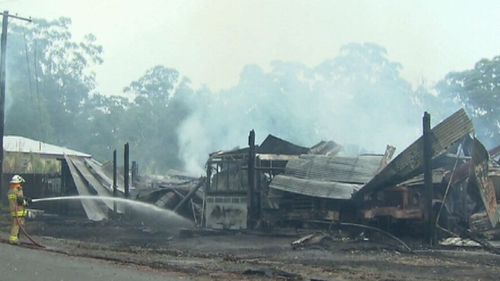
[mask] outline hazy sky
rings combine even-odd
[[[108,94],[120,93],[124,86],[141,76],[148,68],[160,64],[175,68],[192,80],[195,85],[206,84],[214,90],[230,87],[238,81],[240,71],[244,65],[254,63],[266,68],[272,60],[298,61],[313,67],[326,59],[335,57],[341,46],[350,42],[375,42],[387,48],[390,59],[403,63],[403,76],[414,84],[424,79],[431,82],[438,80],[450,71],[471,68],[475,62],[484,57],[490,58],[500,54],[500,0],[470,1],[447,0],[381,1],[326,0],[322,1],[305,0],[301,1],[284,0],[268,1],[249,0],[245,1],[231,0],[205,1],[171,0],[0,0],[0,9],[21,15],[51,19],[63,16],[73,19],[72,32],[78,40],[86,33],[93,33],[104,48],[104,64],[96,69],[100,92]]]

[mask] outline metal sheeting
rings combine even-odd
[[[389,187],[402,182],[415,176],[422,172],[423,162],[423,138],[421,137],[402,152],[358,192],[354,195],[357,199],[361,199],[364,193],[375,192],[384,188]],[[471,121],[463,109],[460,109],[431,130],[432,136],[432,155],[435,157],[445,152],[448,147],[455,143],[474,130],[473,125]]]
[[[110,197],[113,195],[112,190],[112,182],[105,174],[98,162],[94,160],[81,157],[71,156],[65,156],[65,158],[76,186],[79,195]],[[107,218],[108,211],[113,211],[116,204],[116,210],[119,214],[124,212],[124,207],[122,203],[115,203],[110,200],[101,200],[97,201],[91,200],[81,200],[82,205],[87,216],[90,220],[99,221]],[[123,194],[120,191],[118,195]]]
[[[112,190],[113,182],[111,178],[107,176],[104,170],[100,164],[101,163],[99,163],[93,159],[84,159],[86,165],[88,165],[92,170],[95,175],[97,175],[100,180],[104,182],[103,186],[107,188],[108,190],[112,192]],[[124,193],[124,188],[123,177],[119,175],[117,175],[117,189],[119,192]],[[132,187],[130,187],[130,190],[135,189]]]
[[[474,183],[477,187],[492,227],[494,228],[498,222],[497,205],[497,201],[494,184],[492,180],[488,175],[488,168],[489,156],[488,152],[482,144],[476,139],[474,139],[472,158],[473,169],[470,170],[472,181],[469,181],[469,185]]]
[[[319,143],[310,148],[309,153],[309,154],[328,155],[332,156],[337,154],[342,148],[342,146],[338,144],[333,141],[320,141]]]
[[[266,138],[256,149],[256,153],[267,154],[277,154],[294,155],[298,155],[306,153],[309,151],[309,148],[303,147],[292,143],[277,137],[270,134]]]
[[[88,187],[96,191],[98,196],[108,197],[112,196],[112,190],[110,190],[97,179],[95,175],[84,163],[83,159],[74,157],[70,157],[71,161],[78,170],[88,184]],[[109,200],[103,200],[104,204],[112,211],[115,203]],[[121,204],[117,204],[117,213],[123,213]]]
[[[286,167],[285,175],[303,179],[313,179],[319,181],[334,181],[338,182],[363,184],[369,181],[376,173],[380,166],[381,161],[383,157],[379,155],[372,155],[353,157],[333,157],[313,155],[302,155],[297,159],[289,161]]]
[[[54,145],[31,139],[25,137],[15,136],[4,136],[4,140],[3,147],[5,151],[9,152],[20,153],[24,153],[39,154],[46,157],[62,157],[65,155],[69,155],[83,157],[91,157],[91,155],[63,147]]]
[[[95,221],[100,221],[108,218],[107,217],[106,208],[101,205],[98,201],[92,200],[80,200],[83,208],[86,214],[89,219]],[[77,190],[80,195],[89,196],[94,195],[90,190],[79,173],[72,160],[70,156],[64,156],[75,184]]]
[[[336,199],[350,199],[353,193],[357,191],[362,185],[370,180],[376,174],[384,157],[380,155],[364,155],[356,157],[333,157],[317,155],[302,155],[297,159],[289,160],[284,174],[276,176],[271,183],[270,187],[279,190],[317,197]]]
[[[335,199],[350,199],[353,193],[359,189],[362,186],[358,184],[351,184],[336,182],[331,182],[297,178],[285,175],[277,175],[270,184],[270,187],[278,190],[300,194],[315,197]]]

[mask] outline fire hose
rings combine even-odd
[[[13,204],[15,205],[15,215],[16,213],[15,219],[17,224],[21,231],[28,239],[32,244],[36,246],[41,248],[45,248],[46,247],[42,245],[32,238],[27,232],[23,225],[24,224],[21,224],[18,216],[17,215],[18,209],[18,205],[17,204]]]

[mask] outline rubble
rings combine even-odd
[[[200,227],[208,229],[231,230],[253,229],[263,231],[271,231],[280,227],[315,227],[335,223],[373,225],[383,223],[394,224],[406,223],[408,233],[422,235],[422,226],[430,220],[426,215],[423,169],[423,141],[421,137],[392,160],[396,148],[388,145],[384,154],[343,155],[341,145],[333,141],[322,141],[309,148],[298,145],[269,134],[260,145],[255,145],[255,134],[252,130],[249,137],[249,147],[211,153],[206,164],[206,177],[196,178],[173,170],[163,177],[134,176],[130,194],[133,199],[151,203],[161,208],[172,210],[193,221]],[[459,234],[469,231],[490,237],[500,236],[500,231],[496,231],[500,212],[497,206],[497,197],[500,193],[500,146],[488,152],[478,140],[470,136],[474,129],[464,110],[459,110],[432,129],[432,184],[434,191],[431,211],[440,235]],[[84,195],[114,196],[125,197],[124,178],[118,174],[115,194],[108,164],[101,164],[85,154],[76,152],[70,155],[62,155],[61,176],[64,190]],[[90,220],[108,219],[110,214],[123,215],[124,211],[120,206],[107,201],[99,202],[83,200],[80,206]],[[406,229],[400,228],[397,235]]]
[[[249,228],[267,230],[280,226],[308,227],[313,221],[369,224],[384,221],[394,225],[405,221],[408,225],[407,233],[424,235],[422,226],[430,219],[426,214],[423,169],[423,141],[422,136],[391,161],[395,148],[389,145],[384,155],[366,154],[354,156],[341,156],[341,146],[333,141],[323,141],[308,149],[269,135],[261,145],[253,148],[251,141],[248,148],[212,153],[207,162],[207,182],[201,226],[218,229],[245,229]],[[499,148],[488,153],[482,144],[471,135],[474,130],[472,123],[462,108],[431,129],[431,155],[432,159],[431,184],[434,190],[430,213],[441,235],[463,233],[467,230],[479,232],[492,231],[498,222],[497,199],[496,195],[500,193],[498,160],[500,153]]]

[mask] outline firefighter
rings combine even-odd
[[[26,208],[30,200],[24,196],[21,184],[26,181],[19,175],[14,175],[10,181],[9,188],[8,196],[9,202],[9,206],[12,219],[12,225],[9,240],[9,244],[19,244],[19,235],[20,227],[24,227],[25,219],[28,213],[27,208]]]

